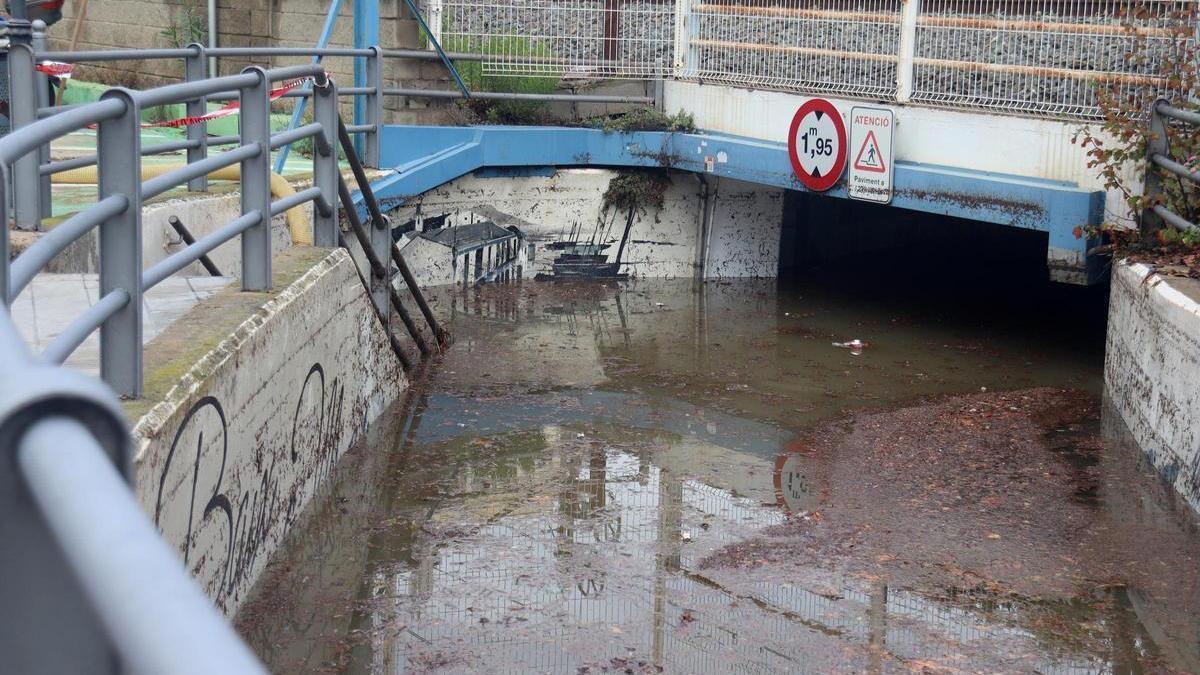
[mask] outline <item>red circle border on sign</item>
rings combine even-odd
[[[788,154],[796,178],[811,191],[820,192],[826,191],[836,185],[845,169],[847,158],[847,136],[844,123],[838,110],[828,100],[815,98],[804,103],[796,113],[790,126],[788,138]],[[796,133],[802,120],[813,110],[819,110],[832,118],[839,142],[839,151],[834,170],[823,176],[817,178],[807,173],[800,163],[797,152]]]

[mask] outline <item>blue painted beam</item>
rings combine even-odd
[[[353,26],[354,48],[364,49],[380,45],[380,25],[379,0],[353,0]],[[354,58],[354,87],[368,87],[366,59]],[[355,124],[366,124],[366,99],[360,95],[353,98],[353,118]],[[363,136],[359,134],[354,136],[356,151],[361,157],[364,153]]]
[[[711,158],[714,175],[762,185],[800,191],[807,190],[794,177],[785,144],[725,135],[653,132],[607,133],[601,130],[551,127],[423,127],[387,126],[383,133],[383,166],[399,167],[397,173],[376,183],[377,196],[394,207],[407,198],[480,169],[539,166],[663,167],[699,173],[708,171],[706,158]],[[907,162],[896,162],[893,207],[1047,232],[1053,259],[1076,258],[1080,266],[1091,243],[1074,235],[1075,228],[1097,224],[1102,214],[1103,192],[1082,189],[1070,183]],[[843,185],[823,194],[837,198],[848,197]]]

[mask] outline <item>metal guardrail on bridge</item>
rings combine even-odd
[[[447,45],[483,53],[485,73],[577,77],[662,77],[855,98],[916,103],[947,108],[992,110],[1036,117],[1095,119],[1101,117],[1096,87],[1116,88],[1118,94],[1141,86],[1165,90],[1170,83],[1156,68],[1162,55],[1184,41],[1195,41],[1196,0],[574,0],[429,0],[430,11]]]
[[[1184,182],[1190,183],[1190,191],[1194,194],[1200,191],[1200,172],[1193,157],[1189,167],[1173,159],[1170,147],[1171,127],[1193,134],[1200,133],[1200,112],[1173,107],[1167,100],[1158,100],[1152,107],[1146,171],[1146,181],[1143,194],[1150,200],[1141,222],[1143,236],[1151,235],[1166,224],[1185,232],[1200,232],[1200,224],[1188,218],[1197,219],[1197,213],[1175,213],[1161,200],[1164,190],[1164,178],[1169,178],[1168,174],[1177,178],[1180,193],[1186,194],[1189,189]]]

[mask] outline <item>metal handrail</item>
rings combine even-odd
[[[1177,177],[1200,185],[1200,172],[1175,161],[1170,155],[1170,137],[1167,120],[1171,119],[1186,125],[1200,125],[1200,112],[1172,106],[1166,99],[1158,99],[1151,107],[1147,156],[1149,165],[1146,169],[1143,194],[1147,199],[1147,208],[1143,211],[1140,225],[1143,238],[1149,238],[1165,224],[1182,231],[1200,232],[1200,224],[1191,222],[1183,215],[1173,212],[1165,205],[1156,201],[1162,193],[1162,178],[1156,170],[1156,166]]]
[[[0,452],[13,452],[17,461],[0,463],[0,502],[0,530],[17,533],[20,550],[0,553],[0,597],[12,598],[61,571],[75,580],[54,579],[54,591],[40,591],[37,603],[53,595],[69,616],[26,617],[27,628],[70,642],[83,671],[101,663],[136,672],[261,673],[261,665],[195,583],[139,507],[129,487],[130,440],[116,395],[138,397],[142,389],[142,298],[144,292],[231,239],[242,237],[243,289],[260,290],[270,286],[270,215],[312,201],[314,236],[328,243],[337,240],[336,177],[337,90],[318,68],[303,66],[265,70],[253,67],[239,74],[146,90],[109,89],[98,102],[74,107],[15,129],[0,140],[0,211],[13,195],[7,185],[14,166],[51,141],[81,128],[96,125],[99,149],[94,157],[72,159],[76,166],[98,164],[98,201],[73,215],[9,262],[7,228],[0,228]],[[145,200],[213,170],[240,163],[243,199],[241,216],[143,271],[141,258],[141,211]],[[85,309],[36,357],[28,352],[6,308],[54,256],[95,229],[100,239],[100,299]],[[143,107],[185,100],[232,88],[239,89],[243,119],[238,137],[211,140],[239,146],[141,181],[141,156],[161,151],[161,146],[140,147],[140,112]],[[314,137],[314,186],[273,202],[267,188],[270,171],[268,149],[280,141]],[[268,126],[270,82],[304,76],[314,77],[316,123],[274,136]],[[95,330],[100,329],[100,381],[59,367]],[[0,632],[0,647],[20,671],[36,670],[42,657],[35,646],[12,642],[6,632]],[[45,173],[64,169],[65,163],[42,162]],[[27,47],[17,46],[18,57],[30,55]],[[177,145],[194,148],[193,138]]]
[[[129,671],[147,673],[266,673],[265,669],[210,602],[140,508],[130,488],[97,441],[94,429],[72,417],[59,414],[31,424],[16,447],[16,468],[82,590],[116,652]],[[103,666],[92,663],[89,670]]]

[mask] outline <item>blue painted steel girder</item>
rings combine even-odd
[[[767,186],[807,191],[794,177],[785,144],[725,135],[654,132],[608,133],[601,130],[548,127],[423,127],[387,126],[382,135],[382,165],[396,167],[396,173],[374,183],[376,194],[388,207],[478,169],[541,166],[665,167],[682,171],[701,172]],[[1062,182],[898,161],[895,167],[893,207],[1047,232],[1054,259],[1075,258],[1082,267],[1091,242],[1075,236],[1075,228],[1098,224],[1103,212],[1104,193]],[[848,197],[842,185],[823,194],[837,198]]]

